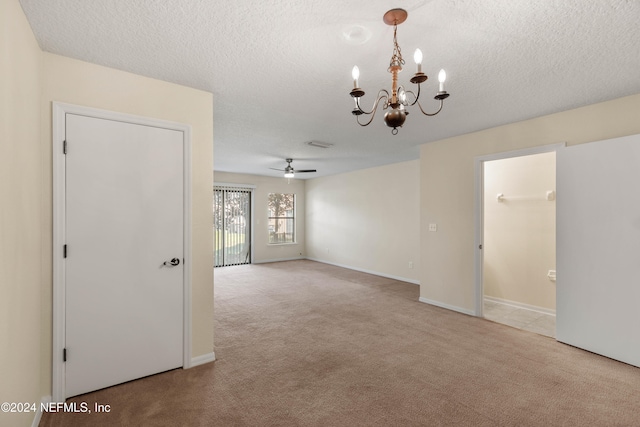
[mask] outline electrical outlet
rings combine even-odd
[[[428,228],[429,232],[436,232],[437,230],[437,224],[433,223],[430,223]]]
[[[413,269],[413,262],[411,261],[408,263],[409,269]]]

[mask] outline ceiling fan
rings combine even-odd
[[[302,170],[295,170],[291,165],[291,161],[292,163],[293,159],[286,159],[287,165],[285,169],[281,169],[271,168],[269,168],[273,170],[284,171],[284,177],[287,178],[292,178],[294,177],[294,173],[303,173],[316,172],[316,170],[314,169]]]

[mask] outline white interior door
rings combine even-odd
[[[557,320],[557,340],[634,365],[640,366],[640,311],[638,307],[640,296],[640,193],[637,186],[640,181],[640,135],[626,137],[568,147],[557,152]]]
[[[183,366],[183,132],[66,113],[66,232],[67,256],[65,260],[65,346],[67,359],[65,365],[65,397],[73,396],[178,367]],[[175,258],[180,262],[175,266],[162,264]]]

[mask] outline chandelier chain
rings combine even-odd
[[[393,52],[390,63],[390,68],[395,66],[396,67],[400,67],[405,64],[405,62],[402,57],[401,49],[397,41],[397,25],[394,25],[394,34],[393,39],[394,47]]]

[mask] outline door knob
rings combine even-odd
[[[179,265],[180,261],[178,258],[173,258],[169,261],[165,261],[163,264],[163,265],[168,266],[175,266]]]

